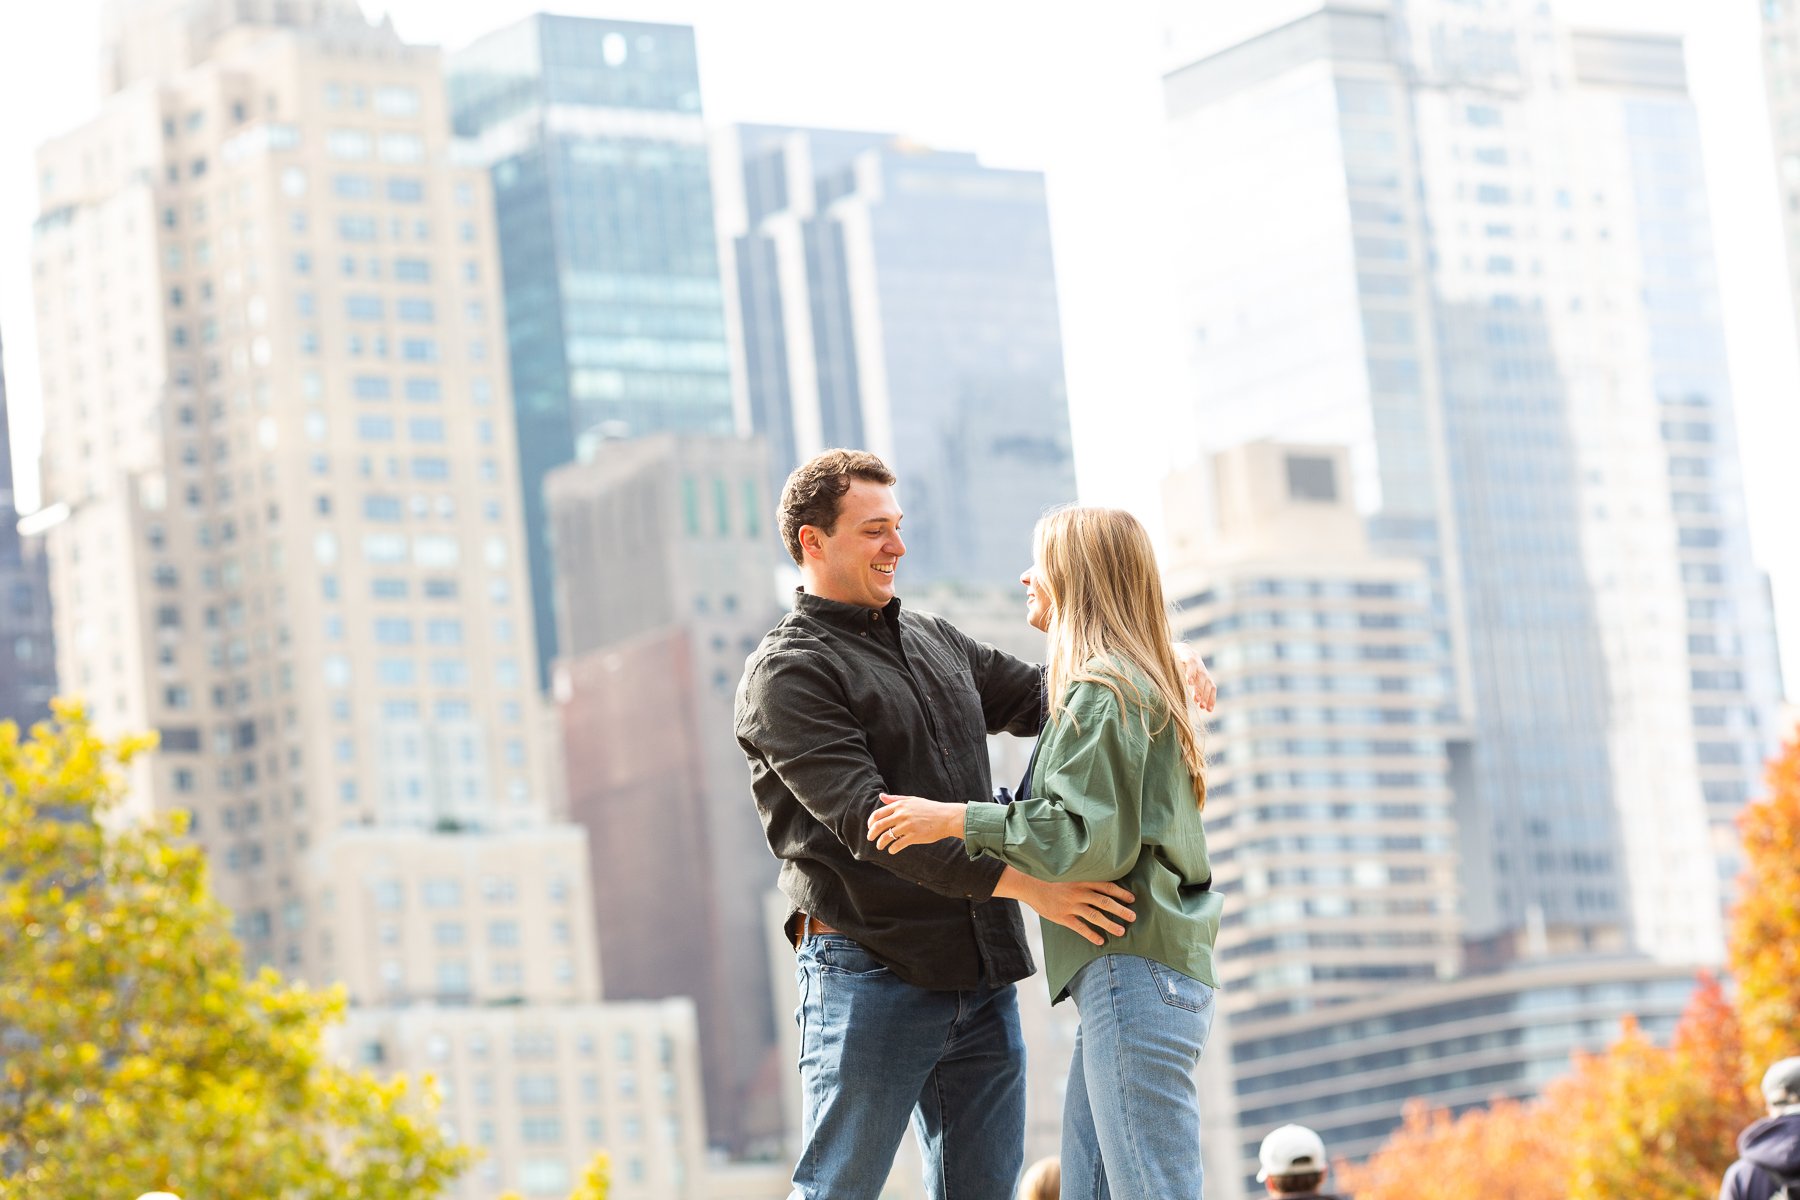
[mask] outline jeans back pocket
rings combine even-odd
[[[1197,1012],[1206,1011],[1213,1003],[1214,989],[1208,985],[1155,960],[1145,959],[1159,995],[1165,1004]]]

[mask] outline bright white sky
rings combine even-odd
[[[1168,65],[1171,24],[1182,29],[1181,45],[1317,4],[1315,0],[1162,0],[920,0],[880,5],[814,0],[361,0],[368,12],[390,14],[407,40],[457,47],[536,10],[692,24],[698,31],[705,110],[713,122],[754,121],[889,130],[941,148],[973,150],[993,165],[1043,169],[1048,176],[1079,480],[1084,500],[1123,505],[1154,521],[1165,468],[1193,457],[1167,433],[1185,428],[1182,367],[1165,260],[1160,72]],[[1774,579],[1791,696],[1800,696],[1800,542],[1790,518],[1800,511],[1800,365],[1786,280],[1753,0],[1559,0],[1569,18],[1582,24],[1681,31],[1688,37],[1692,90],[1700,110],[1755,547]],[[94,110],[100,0],[60,0],[48,6],[5,5],[0,23],[0,293],[0,318],[22,504],[34,503],[38,397],[29,269],[29,227],[37,207],[31,157],[37,143],[86,119]]]

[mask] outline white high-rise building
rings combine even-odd
[[[704,1137],[690,1007],[601,1005],[585,838],[554,818],[538,700],[498,267],[486,172],[454,162],[440,56],[367,22],[354,0],[142,0],[109,12],[104,100],[95,119],[41,148],[34,262],[46,426],[43,475],[62,677],[109,731],[156,728],[163,741],[132,778],[132,800],[146,810],[187,809],[250,959],[313,983],[345,983],[353,1012],[341,1041],[367,1063],[437,1075],[450,1095],[444,1116],[457,1137],[487,1152],[456,1193],[471,1200],[514,1186],[533,1196],[564,1195],[596,1149],[613,1150],[619,1196],[695,1196],[705,1184]]]
[[[1763,61],[1780,192],[1787,260],[1794,295],[1800,308],[1800,4],[1793,0],[1766,0],[1761,4]]]
[[[1732,818],[1754,789],[1774,740],[1779,681],[1767,590],[1749,550],[1696,124],[1678,39],[1569,28],[1552,5],[1395,0],[1271,5],[1253,20],[1236,5],[1188,4],[1201,39],[1176,37],[1189,56],[1165,78],[1168,130],[1185,233],[1179,252],[1195,400],[1209,451],[1265,437],[1349,446],[1352,491],[1375,550],[1424,563],[1440,659],[1468,927],[1478,954],[1501,961],[1537,948],[1634,947],[1669,962],[1713,962],[1722,955],[1721,895],[1738,862]]]

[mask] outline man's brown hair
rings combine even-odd
[[[832,449],[816,455],[793,471],[783,487],[779,509],[780,531],[789,553],[798,566],[804,560],[799,536],[801,528],[810,525],[833,534],[844,496],[855,479],[892,487],[897,479],[877,455],[861,450]]]

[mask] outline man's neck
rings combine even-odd
[[[803,576],[800,590],[804,593],[819,599],[866,609],[870,611],[880,611],[885,608],[886,604],[872,606],[860,600],[845,599],[818,588],[814,583]]]

